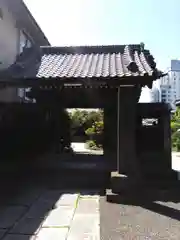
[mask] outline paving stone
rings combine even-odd
[[[67,234],[69,230],[69,228],[42,228],[38,234],[37,236],[37,240],[66,240]]]
[[[50,210],[52,209],[53,205],[51,203],[42,201],[41,200],[37,200],[39,201],[35,202],[26,214],[26,217],[29,218],[44,218],[48,215]]]
[[[79,196],[78,194],[63,194],[57,202],[56,201],[55,207],[58,207],[63,205],[64,206],[76,206],[77,201]]]
[[[70,226],[71,222],[72,219],[75,211],[75,208],[73,207],[66,206],[62,206],[57,208],[56,209],[51,211],[49,215],[44,222],[42,226],[43,227],[61,227]]]
[[[99,221],[99,216],[96,214],[75,214],[67,239],[68,240],[80,240],[89,239],[96,240],[100,240],[100,236]]]
[[[82,195],[81,193],[80,198],[85,198],[88,199],[86,198],[90,199],[88,198],[93,199],[99,199],[99,195],[94,195],[92,194],[90,195],[86,193],[83,194]]]
[[[98,214],[99,212],[99,199],[87,198],[80,198],[78,202],[77,208],[76,209],[76,213],[79,214]]]
[[[17,223],[15,225],[11,230],[10,233],[17,234],[27,234],[32,235],[36,234],[39,230],[42,224],[42,219],[38,219],[23,217],[25,218],[23,218]]]
[[[26,207],[16,206],[7,206],[5,207],[4,208],[4,209],[0,211],[0,228],[3,228],[4,229],[12,227],[16,222],[16,221],[20,219],[23,214],[25,214],[26,209],[27,209]]]
[[[4,240],[35,240],[36,239],[35,236],[27,235],[12,234],[9,234],[5,236],[6,237],[2,239]]]

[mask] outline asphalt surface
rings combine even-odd
[[[106,201],[106,197],[100,197],[100,235],[102,240],[143,240],[147,239],[158,240],[180,240],[180,194],[179,189],[175,190],[171,190],[163,191],[151,192],[148,198],[146,195],[140,194],[140,196],[121,196],[115,197],[112,203]]]

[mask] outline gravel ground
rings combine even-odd
[[[119,196],[115,198],[116,203],[107,202],[105,197],[100,197],[100,220],[101,240],[119,240],[123,239],[128,240],[143,240],[147,239],[158,240],[180,240],[180,194],[178,190],[170,190],[164,191],[150,192],[149,196],[145,195],[140,197],[131,197],[133,196],[125,197]]]

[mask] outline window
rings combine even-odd
[[[30,41],[25,33],[21,31],[20,34],[19,49],[19,53],[22,53],[24,48],[30,48],[32,45],[31,41]]]

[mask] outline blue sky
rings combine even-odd
[[[127,44],[144,42],[147,49],[149,49],[154,56],[159,69],[164,70],[170,67],[170,59],[180,59],[180,0],[96,0],[24,0],[30,10],[52,45],[60,46],[67,45],[79,45],[114,44]]]

